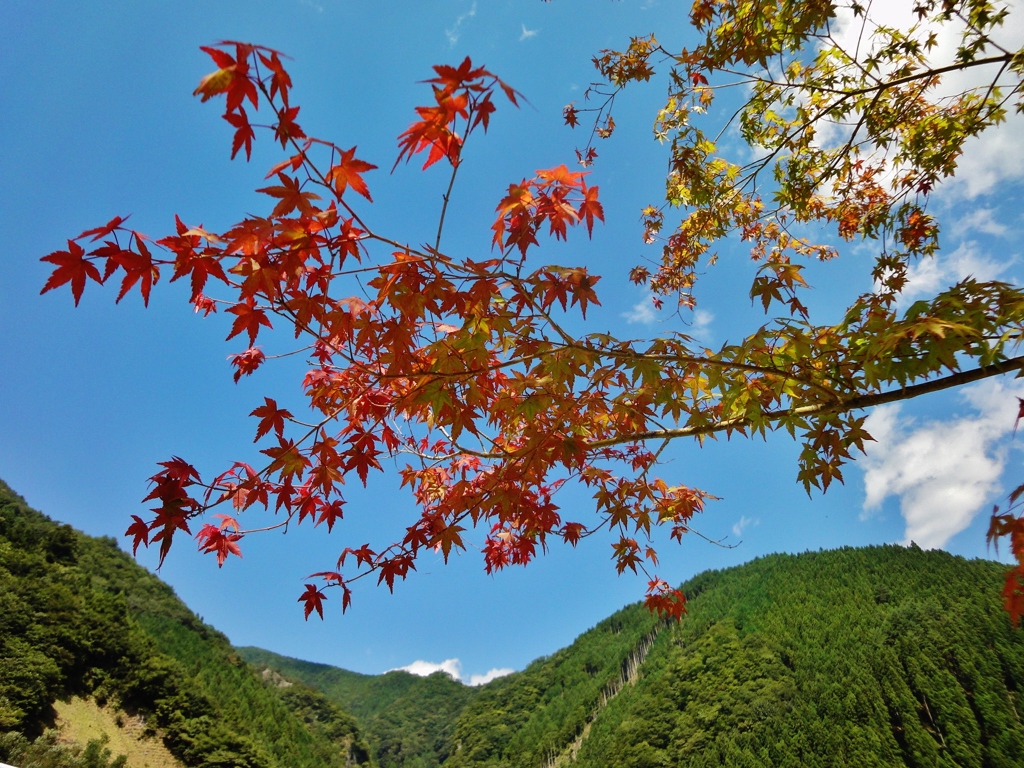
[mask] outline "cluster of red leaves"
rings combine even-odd
[[[463,144],[473,130],[480,125],[487,131],[490,118],[496,109],[491,96],[495,87],[500,87],[509,101],[517,107],[518,92],[482,67],[475,68],[467,56],[458,67],[441,65],[433,67],[437,76],[424,82],[432,84],[436,105],[416,107],[420,119],[399,136],[399,154],[395,162],[395,168],[404,159],[408,162],[414,155],[429,150],[422,169],[427,168],[442,158],[446,158],[453,167],[459,163]],[[457,127],[461,119],[465,133],[460,136]]]
[[[1000,515],[999,507],[995,507],[991,516],[987,539],[988,543],[997,547],[1001,539],[1008,538],[1010,553],[1018,563],[1008,571],[1002,595],[1005,609],[1009,612],[1012,624],[1017,625],[1024,614],[1024,515],[1018,516],[1015,512],[1018,502],[1024,494],[1024,485],[1020,485],[1009,495],[1009,509]],[[1022,400],[1018,422],[1024,415],[1024,400]]]
[[[573,545],[606,526],[618,536],[612,555],[619,572],[657,564],[657,552],[647,545],[654,525],[667,525],[679,539],[707,498],[699,492],[646,476],[657,457],[629,436],[647,429],[655,405],[634,386],[644,371],[624,371],[620,358],[629,351],[610,340],[569,343],[550,312],[599,304],[595,277],[581,267],[523,268],[542,228],[564,240],[570,227],[584,224],[588,234],[604,215],[596,186],[587,186],[583,174],[558,165],[510,187],[493,226],[496,257],[481,261],[454,258],[435,248],[406,246],[371,229],[356,210],[350,190],[372,203],[364,175],[376,167],[334,144],[307,136],[295,121],[300,109],[289,102],[290,80],[275,50],[231,42],[205,49],[218,67],[195,90],[205,100],[225,96],[225,120],[233,127],[232,157],[244,146],[248,158],[256,133],[244,109],[268,106],[275,118],[267,129],[290,155],[268,171],[275,183],[257,190],[274,200],[269,216],[250,216],[220,233],[176,221],[175,233],[154,241],[124,227],[119,217],[70,241],[67,249],[43,257],[56,268],[42,292],[69,283],[77,305],[88,279],[102,283],[120,269],[124,274],[118,301],[135,286],[146,302],[163,266],[173,269],[171,283],[188,276],[193,307],[209,315],[221,307],[232,320],[227,339],[244,338],[248,347],[230,357],[234,380],[252,374],[272,357],[255,345],[261,334],[291,330],[311,364],[302,384],[313,416],[300,420],[270,397],[252,411],[265,462],[259,469],[241,460],[209,481],[181,458],[162,463],[146,501],[156,501],[151,519],[132,516],[133,550],[159,542],[161,564],[177,531],[191,534],[188,522],[229,503],[235,512],[217,515],[195,535],[200,549],[223,564],[249,532],[239,519],[257,508],[279,516],[267,529],[306,523],[332,530],[344,519],[343,484],[353,474],[365,485],[384,460],[409,459],[401,474],[421,513],[390,546],[344,547],[334,569],[313,574],[300,599],[305,615],[322,614],[327,587],[341,588],[343,611],[351,604],[350,582],[373,574],[390,589],[409,574],[424,551],[450,554],[466,549],[469,528],[484,529],[483,556],[487,571],[529,563],[554,537]],[[457,67],[434,67],[433,104],[416,108],[419,119],[398,137],[398,163],[423,152],[425,169],[444,157],[456,172],[466,137],[477,127],[488,128],[497,88],[515,105],[518,93],[468,58]],[[554,496],[571,479],[593,490],[598,518],[591,525],[563,519]],[[650,609],[678,618],[684,607],[683,595],[651,575]],[[616,462],[626,467],[624,476],[605,468]],[[206,294],[216,284],[225,299]]]
[[[500,248],[518,248],[523,256],[531,245],[537,245],[536,234],[546,222],[550,234],[561,240],[566,239],[568,226],[583,222],[591,235],[595,219],[604,220],[603,208],[598,199],[598,187],[587,187],[583,172],[572,172],[564,165],[548,170],[538,170],[534,179],[511,185],[496,209],[500,214],[493,226],[493,244]]]
[[[158,282],[160,273],[146,244],[143,234],[121,228],[126,218],[116,217],[103,226],[87,230],[72,240],[68,240],[68,251],[54,251],[41,259],[57,266],[45,284],[41,294],[69,283],[77,306],[89,279],[102,284],[120,269],[125,272],[116,301],[119,302],[137,283],[144,302],[148,306],[152,286]],[[77,241],[90,238],[93,243],[110,236],[118,230],[126,231],[128,235],[128,248],[123,248],[115,238],[106,240],[88,253]],[[104,265],[102,276],[97,266],[97,261],[102,261]]]

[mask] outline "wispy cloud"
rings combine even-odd
[[[509,675],[516,670],[509,668],[495,668],[482,675],[471,675],[468,682],[469,686],[476,686],[485,684],[495,679]]]
[[[975,241],[965,241],[952,253],[925,257],[910,266],[907,276],[908,281],[899,299],[899,307],[904,308],[917,299],[923,297],[930,297],[968,277],[972,277],[980,281],[987,281],[996,279],[1016,261],[1016,255],[1001,261],[997,261],[981,250]]]
[[[984,194],[994,193],[1002,184],[1021,180],[1024,176],[1024,142],[1019,141],[1024,129],[1024,117],[1011,110],[1005,122],[965,141],[963,154],[957,161],[955,176],[939,187],[940,194],[957,201],[963,198],[972,199]]]
[[[535,37],[539,33],[539,29],[537,30],[529,30],[524,23],[522,26],[522,32],[519,38],[519,41],[524,41],[531,38]]]
[[[759,519],[753,519],[746,516],[741,516],[740,520],[735,523],[732,527],[733,534],[738,537],[742,535],[745,530],[750,527],[759,525],[760,521]]]
[[[648,292],[635,304],[627,311],[620,314],[628,324],[637,324],[650,325],[663,319],[660,309],[655,303],[654,293]],[[704,343],[710,343],[711,334],[711,327],[715,317],[709,310],[695,309],[689,319],[688,326],[685,332],[689,336]]]
[[[477,1],[473,0],[472,4],[469,10],[457,17],[452,27],[445,30],[445,34],[448,40],[450,47],[454,47],[457,43],[461,34],[461,27],[466,20],[475,17],[477,10]]]
[[[924,548],[941,548],[957,533],[963,530],[1000,489],[999,478],[1005,467],[1008,449],[1004,439],[1012,430],[1018,407],[1017,396],[1024,395],[1024,386],[1010,381],[990,380],[962,390],[961,397],[974,413],[942,422],[930,421],[919,426],[911,419],[902,417],[900,404],[879,407],[868,417],[865,427],[877,441],[868,445],[867,455],[861,463],[864,470],[865,497],[862,517],[868,517],[889,496],[897,496],[905,523],[904,543],[914,541]]]
[[[1006,235],[1010,230],[1007,226],[995,220],[993,208],[982,207],[974,210],[968,214],[960,216],[952,225],[952,232],[959,237],[972,232],[978,232],[1001,237]]]
[[[653,303],[653,294],[648,293],[627,312],[622,313],[622,317],[630,324],[651,324],[658,320],[658,315]]]
[[[442,672],[449,675],[453,679],[470,686],[477,686],[485,684],[495,679],[511,674],[516,670],[509,668],[494,668],[483,674],[472,674],[467,677],[463,675],[461,662],[457,657],[437,663],[422,660],[418,660],[408,665],[388,670],[385,672],[404,671],[414,675],[426,677],[437,672]]]
[[[706,343],[710,340],[711,334],[711,325],[716,317],[709,311],[697,309],[693,312],[693,317],[691,325],[687,332],[689,336]]]

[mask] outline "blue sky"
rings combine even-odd
[[[255,455],[249,413],[267,395],[299,407],[302,366],[288,361],[232,384],[226,318],[194,316],[182,285],[159,285],[147,310],[135,294],[115,307],[112,288],[90,287],[77,310],[67,290],[38,295],[50,271],[37,260],[83,230],[130,212],[132,226],[155,237],[171,231],[175,212],[189,223],[220,229],[267,205],[253,190],[279,156],[265,139],[249,164],[229,161],[230,134],[216,107],[190,95],[212,64],[197,48],[227,38],[268,45],[288,54],[302,126],[387,170],[396,156],[396,140],[425,96],[432,63],[457,63],[468,54],[523,92],[530,102],[517,111],[501,105],[488,135],[470,143],[449,216],[447,247],[457,253],[488,253],[490,224],[503,189],[539,168],[570,162],[580,135],[562,127],[561,108],[576,100],[596,74],[589,60],[597,51],[654,31],[668,49],[693,43],[681,3],[631,0],[466,0],[364,3],[335,0],[272,2],[76,3],[6,0],[0,7],[0,179],[0,266],[0,476],[34,506],[91,534],[121,537],[158,462],[179,454],[207,473]],[[495,669],[516,669],[564,645],[603,617],[643,594],[642,578],[615,575],[607,541],[591,541],[576,552],[560,545],[528,568],[487,576],[472,550],[447,566],[427,558],[395,592],[360,586],[347,616],[329,599],[326,621],[305,623],[296,600],[306,575],[331,565],[342,547],[402,531],[416,511],[390,475],[375,478],[367,491],[348,487],[349,514],[330,536],[320,529],[256,537],[223,569],[180,541],[160,573],[193,609],[234,641],[372,674],[419,662],[444,663],[468,678]],[[846,485],[810,500],[795,483],[797,446],[786,437],[674,446],[663,476],[721,496],[697,523],[701,533],[739,545],[730,550],[693,539],[662,547],[662,576],[677,583],[702,570],[733,565],[766,553],[916,540],[968,556],[985,556],[986,511],[1020,476],[1020,453],[1009,439],[1018,388],[1010,379],[891,408],[872,417],[880,441],[867,459],[848,469]],[[629,269],[646,257],[638,211],[661,198],[666,151],[649,134],[664,83],[628,91],[616,107],[617,137],[603,144],[590,183],[600,185],[607,219],[590,242],[578,236],[540,249],[551,263],[582,264],[604,277],[588,329],[638,337],[679,328],[679,320],[651,312],[644,292],[625,281]],[[945,225],[943,256],[916,269],[912,289],[924,295],[967,274],[1013,280],[1018,270],[1022,155],[1019,121],[972,147],[961,175],[934,203]],[[433,232],[446,175],[414,165],[368,175],[375,201],[371,214],[395,235],[420,243]],[[700,313],[684,320],[711,345],[734,339],[758,317],[747,298],[749,261],[739,247],[702,278]],[[827,317],[868,284],[869,249],[854,244],[837,263],[812,271],[813,305]],[[566,509],[588,504],[583,494],[568,490],[559,501]]]

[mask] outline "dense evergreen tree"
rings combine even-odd
[[[572,755],[580,768],[683,766],[969,766],[1007,768],[1024,764],[1024,728],[1016,704],[1024,679],[1024,633],[1013,630],[997,599],[1002,565],[894,546],[765,557],[727,571],[702,573],[683,586],[690,611],[679,625],[659,622],[639,605],[629,606],[580,636],[573,645],[481,688],[470,688],[440,673],[422,679],[399,671],[373,677],[251,649],[237,649],[188,610],[169,587],[131,561],[111,539],[95,539],[48,520],[0,483],[0,760],[34,768],[121,768],[123,762],[98,740],[80,748],[58,744],[52,729],[54,700],[87,694],[140,715],[187,766],[265,768],[377,765],[381,768],[531,768],[568,763]]]
[[[259,665],[272,667],[318,687],[362,719],[381,767],[416,766],[528,768],[567,764],[576,747],[578,768],[627,768],[739,766],[973,766],[999,768],[1024,765],[1024,730],[1016,700],[1024,680],[1024,634],[1013,629],[997,598],[1002,565],[891,546],[767,557],[728,571],[703,573],[684,585],[690,610],[679,625],[659,623],[638,605],[626,608],[579,637],[573,645],[530,665],[527,669],[471,691],[440,675],[436,689],[401,672],[373,678],[245,648],[243,653]],[[430,721],[432,740],[420,738],[425,710],[439,711],[447,694],[446,716]],[[656,638],[639,668],[637,649],[655,632]],[[394,748],[393,744],[427,746],[427,751]],[[621,683],[636,671],[636,685]]]
[[[368,764],[368,750],[353,719],[315,690],[289,691],[268,686],[234,651],[227,639],[197,618],[166,585],[119,550],[114,540],[88,537],[29,508],[24,501],[0,481],[0,759],[45,768],[106,768],[111,757],[98,742],[78,751],[57,745],[52,735],[54,701],[74,695],[93,696],[144,716],[172,753],[186,765],[229,768],[316,768]]]
[[[238,653],[258,669],[270,669],[317,689],[359,720],[370,744],[375,759],[381,767],[433,768],[446,761],[451,748],[453,731],[457,718],[478,692],[439,672],[427,677],[419,677],[399,670],[382,675],[364,675],[331,666],[284,657],[258,648],[240,648]]]
[[[1024,730],[1015,703],[1024,680],[1024,636],[1012,629],[993,588],[1002,579],[1002,566],[984,561],[966,561],[943,552],[882,547],[767,557],[728,571],[704,574],[688,583],[689,614],[651,653],[640,681],[598,715],[578,757],[579,768],[678,766],[1015,766],[1024,765]]]

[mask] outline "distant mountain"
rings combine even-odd
[[[326,665],[290,659],[256,648],[240,648],[239,653],[258,669],[269,669],[318,689],[359,719],[380,768],[431,768],[442,765],[484,765],[495,756],[514,755],[522,765],[539,766],[585,727],[590,712],[619,684],[623,668],[630,669],[630,659],[661,624],[637,604],[620,611],[577,639],[573,645],[534,662],[524,670],[471,689],[440,672],[423,679],[401,671],[379,676],[361,675]]]
[[[480,688],[469,688],[441,673],[423,679],[400,671],[372,677],[254,649],[237,649],[188,610],[168,586],[136,564],[109,539],[94,539],[44,517],[0,482],[0,761],[36,768],[123,768],[154,768],[189,766],[232,768],[563,768],[652,768],[884,766],[1024,767],[1024,632],[1012,628],[999,602],[1003,565],[893,546],[765,557],[731,570],[703,573],[685,584],[689,611],[679,624],[662,623],[638,605],[628,606],[581,635],[572,645]]]
[[[1005,567],[988,561],[969,561],[941,552],[891,546],[765,557],[731,570],[701,574],[684,585],[689,611],[679,625],[659,623],[638,605],[626,608],[579,637],[573,645],[479,689],[467,689],[440,675],[418,681],[400,672],[374,678],[247,648],[239,651],[257,667],[270,668],[315,687],[360,719],[380,766],[526,768],[619,768],[742,766],[970,766],[1000,768],[1024,765],[1024,725],[1020,716],[1024,683],[1024,633],[1013,629],[998,600]],[[416,745],[393,751],[386,744]]]
[[[383,675],[364,675],[331,666],[284,657],[259,648],[241,647],[237,652],[258,670],[272,670],[288,679],[299,681],[320,691],[343,709],[357,718],[371,746],[374,757],[382,768],[393,766],[413,766],[426,768],[440,764],[448,758],[452,742],[452,732],[458,717],[480,690],[463,685],[441,671],[424,678],[396,670]]]
[[[0,762],[43,768],[105,768],[124,764],[110,749],[117,744],[143,744],[128,758],[128,765],[173,765],[230,768],[337,768],[371,765],[369,751],[355,720],[315,689],[263,679],[238,655],[224,636],[201,621],[174,595],[173,590],[120,551],[112,538],[92,538],[29,508],[21,497],[0,481]],[[69,733],[88,732],[100,730],[102,739],[75,747],[62,744]],[[157,737],[146,740],[125,735],[135,731]],[[64,723],[64,719],[89,718],[90,723]]]
[[[575,761],[581,768],[603,766],[953,766],[1024,766],[1024,725],[1020,717],[1024,679],[1024,634],[1012,628],[998,598],[1006,567],[991,562],[958,558],[943,552],[890,546],[766,557],[731,570],[702,574],[686,584],[690,613],[678,627],[658,637],[638,682],[598,713]]]

